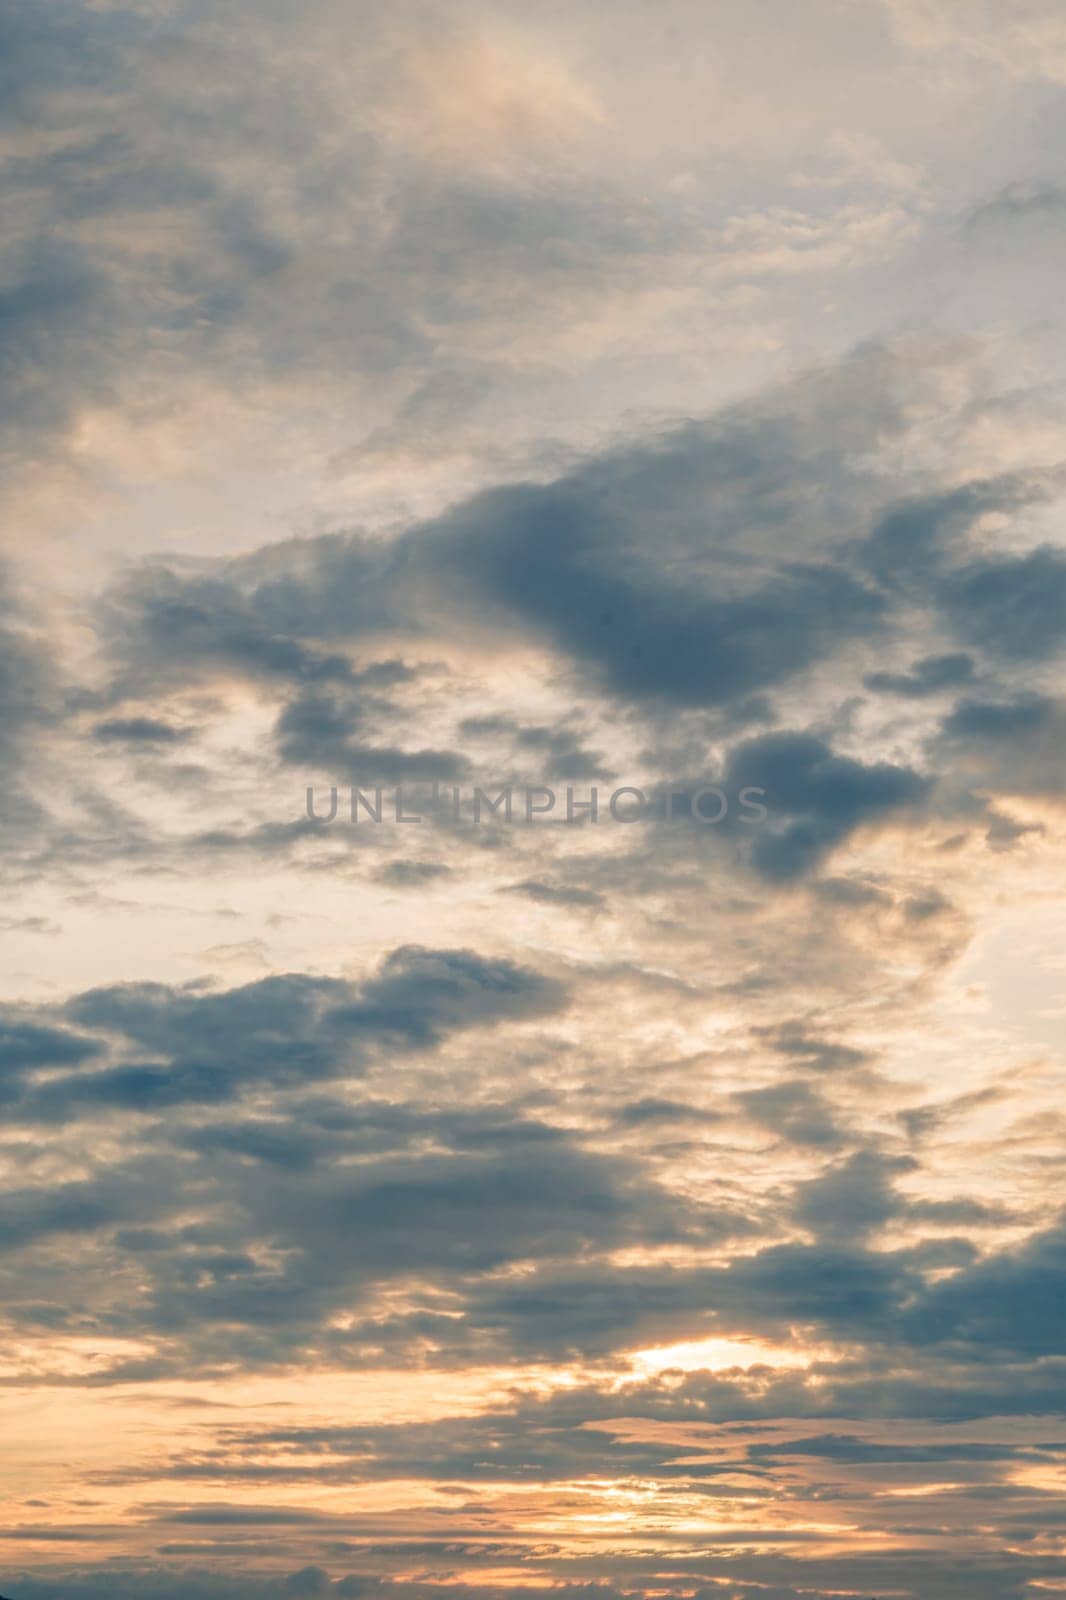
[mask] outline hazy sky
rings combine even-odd
[[[549,1589],[561,1600],[1037,1600],[1066,1592],[1066,1221],[1064,1217],[1066,456],[1066,13],[1059,0],[388,0],[0,0],[2,566],[0,570],[0,1163],[1,1593],[13,1600],[404,1600]],[[513,819],[471,814],[475,787],[513,789]],[[349,820],[349,787],[383,788],[383,821]],[[459,817],[427,805],[433,781],[459,791]],[[395,820],[397,785],[422,821]]]

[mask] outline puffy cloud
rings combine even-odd
[[[810,734],[780,733],[763,735],[740,745],[732,754],[727,773],[728,783],[738,791],[751,786],[764,790],[771,823],[760,831],[753,845],[753,863],[768,877],[786,882],[817,866],[837,844],[862,825],[882,820],[916,805],[930,792],[930,780],[914,770],[889,763],[866,764],[837,754],[823,741]]]
[[[68,1002],[61,1014],[86,1034],[13,1018],[0,1035],[0,1044],[13,1072],[24,1075],[20,1115],[48,1121],[107,1107],[152,1113],[169,1106],[227,1101],[248,1085],[304,1085],[326,1077],[364,1071],[369,1050],[428,1048],[458,1029],[551,1014],[565,1005],[565,988],[558,982],[504,960],[488,960],[468,951],[433,951],[407,946],[393,952],[363,985],[296,974],[274,976],[219,993],[195,987],[177,990],[162,984],[126,984],[91,991]],[[32,1081],[33,1068],[79,1063],[102,1055],[112,1041],[119,1041],[117,1060],[90,1071]]]
[[[1061,1351],[1060,1329],[1063,1307],[1065,1238],[1061,1224],[1036,1235],[1017,1251],[994,1255],[928,1291],[904,1319],[910,1336],[920,1341],[946,1343],[967,1351],[973,1359],[994,1361],[1002,1356],[1053,1356]]]
[[[910,698],[921,698],[965,685],[971,680],[974,674],[973,658],[963,652],[946,655],[926,657],[914,663],[911,673],[898,674],[883,672],[868,674],[864,680],[865,687],[874,691],[895,694]]]
[[[944,587],[943,605],[949,620],[963,638],[981,646],[992,656],[1012,661],[1029,662],[1042,660],[1058,651],[1064,639],[1066,608],[1066,554],[1052,547],[1041,547],[1022,557],[990,559],[968,564],[953,574]]]

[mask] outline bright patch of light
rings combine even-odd
[[[762,1367],[784,1370],[809,1368],[815,1360],[827,1358],[824,1351],[790,1346],[780,1346],[755,1339],[734,1339],[714,1337],[636,1351],[631,1356],[633,1372],[623,1382],[641,1381],[671,1371],[683,1372],[745,1370]]]

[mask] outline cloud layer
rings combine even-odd
[[[0,586],[0,954],[0,1264],[5,1504],[0,1589],[11,1600],[402,1600],[548,1589],[568,1600],[1032,1599],[1063,1588],[1062,986],[1064,547],[1061,144],[1066,43],[1060,7],[1030,0],[1006,17],[975,3],[561,5],[132,0],[36,7],[0,2],[6,236],[0,290],[4,539]],[[379,822],[348,791],[387,791]]]

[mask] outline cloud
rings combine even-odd
[[[1005,795],[1034,794],[1056,795],[1062,792],[1061,762],[1056,759],[1066,723],[1066,707],[1056,697],[1029,690],[1001,699],[962,698],[943,721],[933,743],[942,761],[946,757],[954,769],[978,788]]]
[[[279,759],[306,772],[321,771],[333,777],[348,777],[360,785],[412,782],[456,782],[468,775],[470,763],[458,752],[426,748],[410,751],[393,746],[382,746],[357,738],[364,717],[363,708],[354,704],[342,705],[337,696],[322,694],[304,694],[288,703],[279,715],[275,729]]]
[[[786,1139],[798,1144],[826,1148],[837,1148],[845,1138],[826,1101],[816,1088],[802,1080],[784,1080],[762,1089],[746,1091],[738,1096],[739,1103],[753,1121]]]
[[[50,13],[1,2],[8,249],[0,281],[11,575],[0,596],[0,795],[9,901],[0,925],[9,988],[0,1015],[0,1291],[16,1502],[4,1544],[17,1600],[271,1600],[294,1596],[522,1595],[538,1584],[565,1600],[902,1594],[927,1600],[1014,1600],[1063,1579],[1058,1527],[1062,1233],[1043,1182],[1061,1126],[1048,1061],[1054,974],[1031,963],[1008,1010],[961,958],[1021,894],[1047,951],[1065,720],[1053,683],[1066,587],[1050,524],[1063,486],[1052,300],[1038,258],[1062,199],[1028,116],[1025,82],[1056,77],[1057,20],[1044,0],[1005,21],[984,4],[841,7],[699,6],[442,9],[431,3],[60,1]],[[635,783],[677,792],[678,821],[621,828],[345,828],[303,816],[306,784],[472,782]],[[700,827],[682,814],[704,783],[765,790],[766,820]],[[216,971],[251,953],[256,982],[195,978],[194,950]]]
[[[947,1344],[967,1353],[971,1359],[991,1361],[1010,1356],[1039,1357],[1061,1354],[1061,1327],[1066,1279],[1066,1236],[1060,1223],[1041,1232],[1016,1251],[995,1254],[930,1289],[904,1317],[905,1331],[918,1342]]]
[[[606,688],[626,699],[658,698],[683,705],[726,703],[777,682],[827,653],[851,627],[870,626],[878,619],[878,600],[847,575],[818,564],[795,564],[773,577],[725,598],[695,572],[682,584],[659,559],[653,563],[635,547],[619,564],[616,536],[607,544],[610,477],[602,470],[552,488],[499,491],[472,505],[442,530],[441,568],[445,583],[468,573],[491,602],[510,611],[596,673]],[[667,452],[660,457],[620,464],[619,478],[633,498],[627,514],[632,519],[641,495],[670,470]],[[682,435],[676,456],[691,455],[691,442]]]
[[[93,736],[100,741],[153,745],[164,745],[176,743],[188,737],[188,732],[160,720],[146,717],[110,719],[97,724],[93,730]]]
[[[21,1021],[10,1012],[0,1023],[0,1061],[5,1071],[20,1073],[38,1067],[60,1066],[83,1062],[100,1053],[103,1047],[99,1040],[58,1028]]]
[[[330,535],[270,549],[200,574],[155,566],[133,574],[109,594],[100,618],[121,665],[116,694],[140,683],[188,681],[212,672],[236,673],[263,685],[300,687],[278,730],[283,737],[317,729],[324,749],[354,731],[364,681],[345,652],[389,632],[478,643],[490,654],[508,634],[558,650],[592,690],[638,704],[724,708],[788,680],[885,623],[886,598],[838,558],[846,550],[847,502],[858,515],[872,489],[849,456],[883,431],[902,427],[889,402],[868,416],[852,402],[859,373],[882,365],[881,353],[864,352],[840,369],[787,386],[760,406],[734,409],[709,422],[676,427],[649,444],[611,449],[546,484],[519,483],[483,492],[385,544],[354,535]],[[813,485],[826,470],[837,479],[839,527],[817,527],[810,514]],[[1032,491],[1010,484],[964,494],[995,505]],[[771,539],[791,527],[784,559]],[[513,726],[518,743],[529,747],[534,730]],[[471,733],[490,726],[482,717],[466,720]],[[754,525],[759,535],[745,547],[744,533]],[[851,437],[839,431],[848,408]],[[471,614],[479,628],[470,642]]]
[[[4,1055],[23,1079],[17,1115],[49,1121],[113,1107],[152,1114],[172,1105],[221,1103],[252,1085],[302,1085],[340,1074],[365,1072],[371,1051],[430,1048],[455,1030],[553,1014],[566,1003],[562,984],[505,960],[486,959],[468,951],[432,951],[413,946],[397,949],[363,985],[296,974],[270,977],[224,991],[129,983],[90,991],[66,1003],[60,1015],[83,1031],[77,1034],[48,1025],[12,1022],[0,1036]],[[117,1041],[121,1058],[110,1064],[34,1082],[29,1075],[35,1067],[80,1064],[103,1055],[111,1041]]]
[[[32,756],[58,716],[57,674],[48,641],[4,566],[0,566],[0,804],[9,846],[36,837],[46,812],[34,788]]]
[[[875,692],[895,694],[908,698],[922,698],[968,684],[974,676],[974,663],[972,657],[963,653],[927,657],[915,662],[909,674],[882,672],[867,674],[863,680],[865,687]]]
[[[752,785],[765,791],[771,822],[758,833],[752,848],[753,864],[767,877],[784,883],[816,868],[838,844],[863,825],[906,812],[929,794],[931,781],[912,769],[886,763],[869,764],[838,755],[823,741],[808,733],[773,733],[744,742],[733,751],[726,774],[728,787],[737,791]]]
[[[954,733],[924,752],[958,768],[950,775],[917,767],[923,725],[887,741],[893,757],[837,752],[843,727],[796,728],[797,708],[834,667],[858,707],[861,687],[911,703],[992,680],[992,669],[1048,653],[1055,643],[1053,551],[984,566],[968,556],[974,527],[989,513],[1012,516],[1054,495],[1054,474],[1019,473],[893,498],[866,464],[881,443],[910,435],[896,353],[869,348],[716,416],[602,450],[544,482],[516,482],[473,494],[385,539],[344,532],[282,542],[230,560],[143,565],[104,594],[96,617],[114,675],[92,704],[115,713],[96,725],[135,748],[151,726],[181,728],[236,714],[249,688],[273,731],[247,758],[275,777],[286,770],[365,785],[465,780],[492,762],[498,773],[597,781],[618,774],[620,736],[660,770],[683,752],[685,770],[722,766],[721,741],[741,739],[725,756],[725,776],[775,793],[776,815],[748,840],[755,871],[767,882],[796,882],[822,869],[837,848],[879,824],[976,804],[962,792],[971,758]],[[229,819],[167,849],[174,865],[214,852],[321,849],[325,835],[259,820],[241,831]],[[971,650],[918,654],[909,673],[864,669],[910,637],[915,605],[930,595]],[[570,703],[555,719],[470,705],[503,662]],[[118,829],[81,849],[122,852]],[[828,506],[814,512],[820,482],[834,485]],[[207,779],[206,767],[182,778],[193,792]],[[554,882],[538,871],[523,881]]]
[[[1006,185],[993,197],[977,206],[969,213],[966,222],[967,228],[977,228],[989,225],[1013,228],[1019,223],[1033,222],[1054,224],[1061,222],[1066,211],[1066,189],[1050,183],[1027,183],[1016,181]]]
[[[537,903],[552,906],[565,907],[580,910],[597,911],[603,909],[606,903],[604,896],[595,891],[561,884],[546,883],[538,880],[525,880],[508,886],[504,892],[520,895]]]
[[[942,587],[942,604],[947,618],[962,638],[980,646],[995,657],[1005,661],[1036,662],[1056,654],[1066,637],[1066,554],[1045,545],[1022,557],[996,558],[970,563],[952,573]]]

